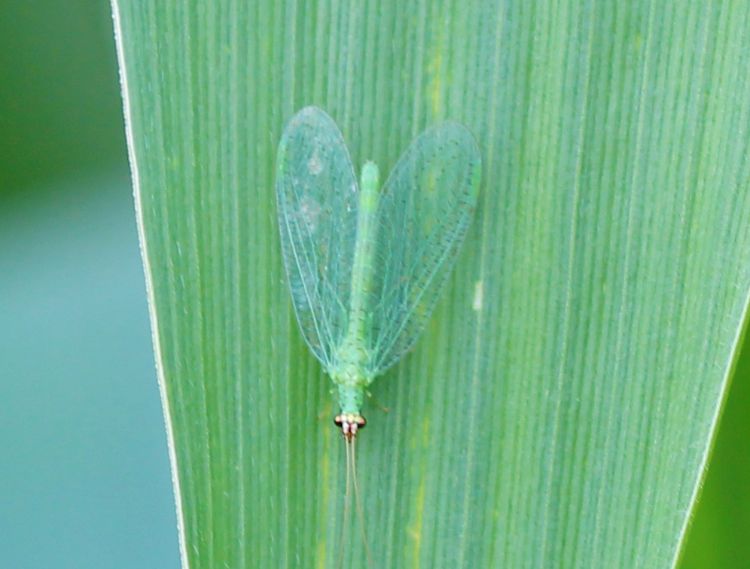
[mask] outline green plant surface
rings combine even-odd
[[[679,567],[683,569],[727,568],[743,567],[750,558],[750,543],[747,538],[750,521],[750,487],[747,482],[750,478],[750,455],[747,451],[748,429],[748,417],[750,413],[750,337],[746,334],[741,354],[721,422],[721,427],[711,457],[711,462],[690,529]]]
[[[358,466],[371,547],[378,567],[671,567],[675,565],[706,461],[741,335],[750,289],[750,166],[748,162],[750,6],[745,3],[446,2],[213,2],[115,0],[114,7],[137,208],[177,491],[184,565],[193,568],[335,567],[343,508],[343,445],[332,424],[331,384],[300,338],[283,278],[274,202],[274,161],[281,130],[293,112],[311,103],[326,109],[341,127],[356,165],[373,158],[386,173],[416,133],[445,118],[467,125],[478,140],[483,162],[480,205],[447,292],[414,352],[374,385],[374,397],[391,410],[365,409],[369,422],[358,443]],[[364,550],[356,537],[347,548],[346,567],[364,567]]]

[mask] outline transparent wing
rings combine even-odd
[[[284,262],[296,316],[306,342],[314,354],[328,369],[331,365],[333,350],[341,341],[347,329],[351,274],[356,232],[358,189],[352,164],[342,135],[335,123],[326,113],[316,107],[307,107],[292,117],[283,134],[278,148],[276,189],[278,218]]]
[[[477,145],[470,133],[461,125],[449,122],[428,129],[414,140],[397,164],[383,187],[380,203],[375,264],[377,270],[371,299],[370,344],[369,372],[372,377],[382,373],[410,349],[427,322],[456,257],[475,208],[481,172],[481,160]]]

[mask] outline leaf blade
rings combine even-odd
[[[374,387],[376,396],[394,410],[386,417],[373,416],[358,456],[374,545],[385,565],[540,567],[551,559],[561,565],[672,567],[700,477],[750,288],[747,262],[741,252],[748,250],[748,101],[747,6],[633,2],[609,12],[595,3],[509,4],[420,2],[413,7],[413,29],[396,3],[333,5],[214,3],[204,5],[170,2],[120,5],[133,153],[155,319],[179,480],[190,567],[332,565],[336,547],[342,460],[331,431],[316,421],[329,387],[294,330],[281,271],[273,209],[273,155],[284,117],[309,102],[331,109],[350,143],[355,164],[367,154],[387,170],[414,134],[448,116],[476,133],[491,187],[482,193],[476,222],[448,290],[416,351]],[[253,22],[253,34],[238,33],[242,22]],[[363,553],[353,544],[352,566]],[[258,515],[269,523],[252,526]]]

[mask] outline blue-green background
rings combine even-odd
[[[109,3],[102,1],[5,0],[0,11],[0,323],[0,568],[175,568],[179,566],[175,518],[164,429],[153,362],[145,294],[130,187]],[[682,569],[750,567],[750,457],[747,440],[750,435],[750,349],[745,348],[738,365],[704,489],[681,565]]]

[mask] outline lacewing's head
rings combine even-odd
[[[334,424],[341,429],[343,435],[347,442],[351,442],[356,436],[358,431],[366,426],[366,421],[364,417],[358,414],[345,413],[337,415],[334,419]]]

